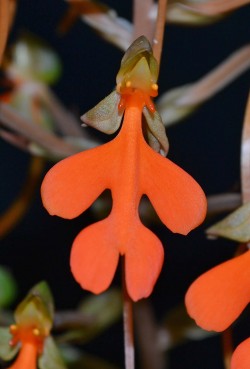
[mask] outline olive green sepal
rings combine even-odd
[[[120,111],[118,108],[118,104],[120,100],[120,95],[115,91],[114,91],[102,100],[93,108],[83,115],[81,116],[81,120],[86,124],[102,132],[107,134],[111,134],[115,132],[119,129],[123,115],[124,109]]]

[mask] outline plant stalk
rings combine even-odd
[[[124,337],[124,343],[125,365],[125,369],[134,369],[135,367],[134,356],[134,337],[133,314],[133,303],[127,292],[125,277],[125,260],[123,256],[122,261],[122,269],[123,291],[123,315]]]
[[[164,34],[166,18],[167,6],[167,0],[159,0],[158,3],[158,8],[156,24],[153,42],[153,49],[154,55],[160,66],[160,64],[162,51]]]

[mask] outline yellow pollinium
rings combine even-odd
[[[38,337],[39,335],[40,337],[41,333],[39,329],[38,328],[34,328],[32,331],[33,335]]]

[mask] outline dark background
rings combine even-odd
[[[240,186],[240,145],[243,116],[249,89],[249,72],[243,75],[218,94],[182,123],[167,130],[171,146],[169,157],[195,177],[208,195],[227,191]],[[60,0],[21,0],[19,4],[15,24],[9,41],[14,41],[21,30],[28,30],[48,41],[57,52],[63,62],[63,74],[61,79],[53,89],[65,106],[82,114],[97,103],[113,89],[117,72],[119,68],[122,52],[101,39],[95,32],[79,20],[66,36],[60,38],[55,31],[56,26],[67,8],[66,4]],[[88,211],[77,219],[71,221],[49,216],[42,206],[38,189],[35,201],[21,222],[11,234],[1,241],[0,256],[0,263],[9,267],[18,282],[21,299],[31,286],[43,279],[47,280],[53,292],[57,308],[62,309],[74,308],[87,293],[81,290],[71,275],[69,267],[69,256],[72,242],[77,233],[88,224],[94,221],[92,212]],[[249,25],[250,13],[249,6],[236,11],[220,22],[206,27],[194,28],[175,26],[167,26],[159,81],[160,93],[177,86],[196,81],[232,53],[249,42]],[[199,274],[213,266],[231,257],[237,245],[226,240],[208,241],[203,232],[209,222],[186,237],[172,234],[165,228],[159,225],[151,227],[161,239],[165,248],[165,264],[151,299],[159,322],[170,308],[181,302],[189,285]],[[182,345],[170,353],[170,369],[222,369],[220,337]],[[0,211],[4,211],[13,198],[21,189],[30,157],[1,140],[0,145],[1,181],[0,188],[1,194]],[[111,330],[102,335],[94,344],[87,347],[89,351],[123,367],[122,327],[120,322]],[[105,1],[114,7],[121,16],[131,19],[132,7],[131,1]],[[247,319],[244,325],[236,327],[235,341],[250,335],[244,327],[250,326]],[[120,285],[119,271],[113,284]]]

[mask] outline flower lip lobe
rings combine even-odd
[[[70,263],[72,272],[75,278],[83,288],[92,292],[98,294],[106,290],[109,286],[113,278],[118,263],[119,253],[116,240],[111,229],[112,225],[112,221],[110,221],[110,216],[102,221],[89,226],[78,234],[73,244],[70,259]]]
[[[78,216],[87,209],[106,188],[109,188],[108,182],[108,178],[111,174],[112,169],[113,151],[112,142],[99,147],[74,155],[56,164],[46,175],[42,184],[41,191],[42,200],[45,207],[51,215],[56,215],[68,219],[72,219]]]

